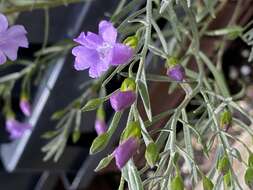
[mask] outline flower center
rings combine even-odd
[[[112,45],[106,42],[104,42],[100,47],[99,46],[97,50],[99,54],[99,58],[102,60],[106,60],[106,59],[108,56],[112,47]]]

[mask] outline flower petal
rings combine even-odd
[[[95,122],[95,129],[98,135],[100,135],[106,132],[107,130],[107,126],[104,120],[97,119]]]
[[[104,20],[99,23],[99,35],[102,36],[103,40],[112,44],[114,44],[116,42],[117,34],[117,30],[113,25],[112,23]]]
[[[105,63],[98,61],[100,62],[94,62],[90,67],[89,72],[89,76],[93,78],[97,78],[101,76],[103,74],[109,69],[109,64]]]
[[[84,46],[78,46],[74,48],[73,47],[72,54],[77,57],[76,58],[75,61],[74,66],[76,70],[83,70],[88,68],[93,64],[96,62],[99,62],[99,58],[98,54],[95,50],[89,49]]]
[[[78,37],[74,39],[74,41],[82,45],[85,45],[86,41],[85,40],[85,36],[86,38],[84,31],[83,33],[82,31]]]
[[[114,47],[113,48],[113,53],[112,58],[111,65],[120,65],[125,63],[131,59],[133,55],[133,49],[126,45],[120,43],[116,43]]]
[[[2,14],[0,12],[0,32],[6,31],[8,27],[8,21],[6,17]]]
[[[18,47],[17,45],[11,42],[7,43],[5,43],[0,45],[0,48],[3,52],[10,60],[15,61],[17,59]]]
[[[85,35],[83,31],[79,36],[79,37],[73,40],[78,43],[79,43],[87,48],[91,49],[95,49],[99,47],[101,44],[102,46],[103,41],[102,37],[101,37],[98,35],[94,33],[90,32],[89,31],[85,37]]]
[[[2,51],[0,51],[0,65],[5,63],[6,61],[6,57]]]
[[[136,94],[135,92],[130,90],[131,91],[117,91],[110,96],[110,103],[112,107],[116,112],[121,111],[129,107],[133,104],[136,99]]]
[[[16,120],[11,118],[12,119],[7,119],[6,124],[6,129],[10,134],[11,139],[15,139],[19,138],[23,135],[26,130],[31,129],[31,125],[27,123],[21,123]]]
[[[115,150],[113,154],[114,154],[116,162],[117,167],[120,169],[122,169],[133,155],[137,152],[139,144],[137,139],[132,137],[126,140],[118,146]]]

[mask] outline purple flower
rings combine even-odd
[[[28,46],[28,41],[26,37],[27,32],[26,32],[25,28],[21,25],[15,25],[8,28],[8,23],[7,19],[4,15],[0,13],[0,64],[1,64],[5,63],[7,59],[6,57],[13,61],[17,59],[17,56],[18,48],[21,47],[27,48]]]
[[[11,139],[15,139],[19,138],[23,135],[26,130],[31,129],[31,126],[29,124],[25,123],[21,123],[16,120],[13,118],[8,118],[6,122],[6,130],[10,133],[10,137]]]
[[[128,139],[122,143],[115,149],[113,154],[114,154],[116,162],[117,167],[120,169],[122,169],[128,161],[137,151],[139,144],[138,139],[132,137]]]
[[[95,121],[95,129],[98,135],[100,135],[106,132],[107,130],[107,126],[104,120],[98,119]]]
[[[89,68],[89,77],[96,78],[102,75],[105,71],[109,69],[110,65],[114,65],[115,66],[126,63],[133,55],[133,50],[128,46],[121,43],[116,42],[117,35],[117,31],[111,23],[107,21],[101,21],[99,24],[99,33],[97,34],[90,32],[89,31],[86,35],[83,31],[77,38],[73,40],[81,45],[78,46],[72,49],[72,54],[76,57],[75,60],[74,66],[76,70],[84,70]]]
[[[27,117],[31,115],[31,106],[27,99],[25,99],[21,98],[21,100],[19,104],[21,110],[24,114],[24,115],[28,116]]]
[[[183,81],[183,80],[185,77],[185,71],[183,67],[179,64],[176,64],[176,65],[172,67],[167,69],[167,74],[172,80],[179,81]]]
[[[134,91],[128,90],[130,91],[117,91],[111,95],[110,99],[110,103],[113,109],[117,112],[117,111],[121,111],[127,108],[133,104],[136,99],[136,93]]]

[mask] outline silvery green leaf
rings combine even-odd
[[[241,26],[230,26],[225,28],[224,28],[211,31],[206,32],[206,35],[213,36],[227,35],[231,33],[240,33],[238,34],[242,33],[243,29]]]
[[[149,121],[152,121],[152,115],[150,101],[148,90],[147,86],[146,81],[141,80],[137,80],[137,84],[140,95],[143,102],[146,113],[148,117]]]
[[[215,18],[214,8],[215,2],[217,0],[204,0],[205,5],[213,18]]]
[[[121,172],[122,172],[122,175],[127,182],[128,184],[129,189],[134,190],[144,190],[144,189],[141,178],[140,179],[140,175],[137,169],[132,160],[129,160],[125,167],[123,168]]]
[[[148,47],[151,52],[155,55],[156,55],[165,59],[167,58],[166,54],[161,50],[158,48],[154,46],[149,44]]]

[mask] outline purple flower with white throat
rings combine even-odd
[[[139,142],[137,138],[131,137],[123,142],[115,149],[113,153],[115,158],[117,167],[120,169],[122,169],[129,160],[137,151],[137,150],[139,146]]]
[[[107,126],[105,121],[100,119],[96,119],[95,124],[95,129],[98,135],[100,135],[106,132],[107,130]]]
[[[26,98],[21,98],[19,105],[21,110],[24,114],[25,116],[29,117],[31,114],[31,106],[29,102]]]
[[[184,80],[185,76],[185,71],[183,67],[179,64],[176,64],[176,65],[167,69],[167,75],[173,80],[178,81],[180,82]]]
[[[111,22],[110,22],[104,20],[99,23],[99,30],[98,35],[89,31],[86,35],[83,31],[74,41],[80,44],[80,45],[72,49],[72,53],[75,57],[75,61],[74,66],[76,70],[84,70],[89,68],[89,76],[93,78],[97,78],[103,74],[103,73],[109,69],[110,65],[117,66],[125,63],[130,60],[133,55],[133,49],[130,47],[121,43],[116,42],[117,35],[117,31]]]
[[[112,94],[110,98],[110,103],[112,107],[116,112],[121,111],[129,107],[133,104],[136,99],[136,94],[135,92],[131,90],[127,91],[121,91],[119,90]]]
[[[28,41],[26,36],[27,32],[23,26],[21,25],[15,25],[8,28],[8,23],[7,19],[4,15],[0,13],[0,64],[2,64],[6,62],[7,60],[7,56],[10,60],[14,61],[18,58],[17,57],[18,48],[21,47],[27,48],[28,46]]]
[[[22,136],[26,130],[27,130],[31,129],[31,125],[27,123],[22,123],[18,121],[13,118],[7,118],[6,123],[6,129],[10,134],[10,138],[13,139],[17,139],[21,137],[22,137]]]

